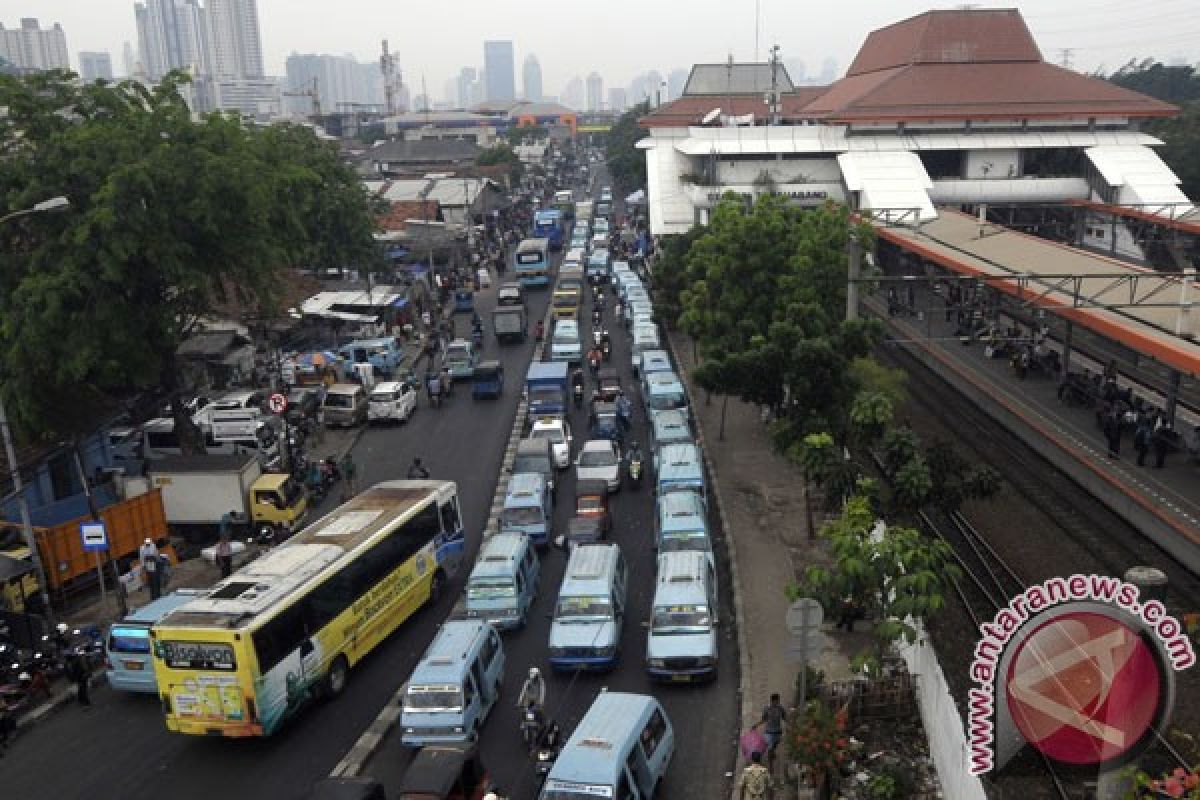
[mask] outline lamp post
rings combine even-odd
[[[47,579],[34,534],[27,500],[16,456],[6,410],[0,394],[0,433],[2,437],[14,492],[16,496],[26,545],[30,552],[30,558],[39,582],[39,593],[44,612],[53,625],[54,618],[47,590]],[[41,213],[53,213],[67,210],[70,205],[69,199],[64,196],[56,196],[35,204],[29,208],[8,213],[0,218],[0,224],[25,216]]]

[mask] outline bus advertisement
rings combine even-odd
[[[561,250],[563,245],[564,225],[564,219],[563,212],[557,209],[550,209],[537,211],[534,218],[533,237],[548,239],[550,250],[555,251]]]
[[[524,286],[547,286],[549,282],[549,243],[547,239],[540,238],[523,240],[518,246],[514,259],[514,273],[519,282]]]
[[[154,669],[168,730],[186,734],[234,737],[266,736],[275,732],[314,697],[339,695],[347,684],[349,670],[420,608],[436,601],[463,558],[464,537],[456,485],[451,481],[387,481],[369,488],[287,541],[166,615],[151,630]]]

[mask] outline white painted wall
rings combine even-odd
[[[918,634],[916,642],[912,646],[902,645],[896,648],[906,663],[909,671],[916,679],[918,708],[929,744],[931,757],[935,765],[941,786],[941,796],[958,800],[988,800],[980,778],[969,773],[969,752],[962,719],[922,622],[909,620],[916,627]]]
[[[967,155],[967,167],[966,178],[971,179],[1001,179],[1019,176],[1019,151],[1015,149],[987,149],[985,150],[968,150]]]
[[[770,156],[732,161],[722,160],[718,163],[717,176],[720,182],[726,184],[752,184],[765,169],[777,183],[841,183],[841,173],[835,157],[831,156],[827,158],[799,159],[780,160]]]
[[[929,193],[931,200],[937,204],[1028,202],[1060,202],[1071,199],[1086,199],[1089,194],[1089,188],[1084,178],[1020,178],[1012,180],[952,179],[933,180],[933,187]]]
[[[679,176],[694,171],[689,158],[676,150],[674,146],[677,140],[687,133],[683,130],[676,134],[652,132],[652,145],[646,149],[648,205],[651,234],[656,235],[684,233],[691,229],[695,221],[695,209],[691,201],[689,187],[679,180]]]

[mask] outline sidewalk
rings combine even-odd
[[[707,403],[704,391],[693,384],[690,373],[694,366],[690,340],[678,332],[667,337],[688,388],[697,425],[698,438],[707,461],[731,563],[735,612],[741,667],[741,722],[739,734],[758,721],[771,693],[777,692],[786,706],[794,702],[799,665],[790,663],[785,654],[789,635],[784,622],[789,603],[784,588],[798,578],[809,565],[823,559],[818,542],[809,540],[804,484],[801,472],[774,451],[758,409],[737,399],[715,396]],[[849,658],[863,646],[863,634],[832,634],[827,618],[823,650],[811,656],[810,666],[824,672],[826,682],[850,680]],[[819,526],[823,517],[816,511],[813,521]],[[720,436],[724,403],[724,438]],[[736,775],[744,765],[739,756]]]

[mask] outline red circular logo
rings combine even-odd
[[[1011,717],[1025,740],[1052,759],[1071,764],[1095,764],[1121,758],[1144,738],[1159,715],[1165,678],[1156,654],[1138,633],[1119,620],[1103,613],[1077,611],[1060,614],[1038,626],[1021,642],[1008,667],[1006,694]]]

